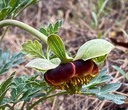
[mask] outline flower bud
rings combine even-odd
[[[64,64],[59,65],[59,66],[54,69],[47,71],[44,75],[45,80],[50,84],[53,85],[57,85],[69,80],[70,79],[75,75],[75,66],[71,61],[70,63]]]
[[[69,91],[71,92],[69,93],[79,93],[79,91],[80,91],[83,84],[88,84],[92,78],[96,77],[99,73],[99,69],[97,65],[91,60],[84,61],[82,60],[76,60],[78,61],[74,61],[66,64],[61,64],[57,67],[54,69],[47,71],[44,75],[44,77],[48,84],[52,85],[53,86],[54,86],[59,89],[63,89]]]

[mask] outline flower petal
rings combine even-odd
[[[47,71],[44,76],[46,81],[51,85],[58,85],[59,84],[67,81],[73,77],[74,77],[76,71],[75,70],[75,66],[71,61],[70,63],[64,64],[59,65],[59,66],[54,69]]]
[[[82,61],[84,60],[76,60],[78,61],[74,61],[73,64],[75,65],[76,69],[75,77],[76,76],[85,76],[91,73],[94,65],[92,60]]]

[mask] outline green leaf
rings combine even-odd
[[[92,59],[93,61],[97,63],[101,63],[106,59],[107,55],[102,56],[98,57]]]
[[[62,24],[62,20],[59,20],[55,23],[54,28],[54,32],[58,32],[58,31]]]
[[[25,9],[29,6],[31,6],[31,5],[36,3],[38,0],[18,0],[17,4],[14,8],[12,12],[13,14],[14,19],[15,18]]]
[[[102,88],[100,84],[99,87],[97,84],[97,86],[90,89],[83,90],[82,94],[87,95],[87,94],[96,95],[99,100],[110,100],[117,104],[122,104],[126,102],[124,102],[126,98],[126,97],[122,95],[114,94],[111,93],[116,90],[119,86],[117,84],[116,87],[111,87],[113,86],[109,87],[111,86],[107,84],[106,85],[105,84]]]
[[[60,59],[58,58],[52,58],[50,61],[55,64],[57,64],[57,65],[61,63]]]
[[[114,91],[120,88],[121,84],[122,83],[109,83],[111,84],[107,84],[101,88],[101,93],[105,93],[103,94]]]
[[[20,64],[24,62],[23,57],[24,55],[21,53],[17,53],[11,54],[11,51],[7,50],[9,51],[3,52],[2,51],[0,48],[0,75],[6,74],[10,68],[11,69],[13,67],[15,67]]]
[[[111,80],[112,78],[112,76],[106,75],[107,70],[106,69],[102,69],[104,70],[101,70],[99,75],[91,80],[89,84],[85,85],[82,86],[83,90],[85,90],[87,88],[92,88],[103,83],[105,83]]]
[[[3,8],[0,12],[0,20],[7,18],[8,15],[11,9],[10,7],[7,7]]]
[[[126,100],[126,97],[121,95],[115,94],[101,94],[99,93],[95,95],[99,98],[100,98],[113,101],[114,102],[117,104],[121,104],[125,103],[124,100],[125,98]]]
[[[48,38],[48,42],[47,40],[48,45],[52,51],[53,51],[56,56],[60,58],[61,62],[62,63],[66,63],[72,61],[72,58],[68,56],[66,51],[65,48],[64,44],[60,37],[56,35],[50,35]]]
[[[95,12],[92,12],[92,17],[94,21],[96,27],[97,25],[98,27],[98,21],[97,16]]]
[[[42,79],[40,80],[36,79],[39,75],[40,74],[35,74],[31,76],[25,75],[20,76],[14,79],[12,84],[11,87],[11,96],[10,98],[14,104],[15,103],[22,101],[29,102],[31,98],[37,97],[41,97],[41,96],[45,95],[46,92],[48,88],[46,85],[46,82],[42,81]]]
[[[2,102],[5,96],[5,95],[9,88],[12,82],[13,76],[14,78],[15,73],[12,73],[9,77],[9,78],[4,81],[0,86],[0,104]]]
[[[48,38],[48,35],[47,30],[43,27],[41,27],[40,30],[40,32],[47,36]]]
[[[11,7],[15,7],[18,2],[18,0],[10,0],[9,4]]]
[[[113,68],[119,72],[128,80],[128,75],[124,72],[125,71],[120,68],[120,67],[113,65],[112,66]]]
[[[6,107],[6,104],[13,102],[12,101],[10,98],[6,97],[5,96],[0,104],[0,109],[2,107]]]
[[[75,58],[74,59],[74,60],[83,59],[85,61],[91,59],[93,59],[99,57],[101,63],[102,59],[103,61],[106,60],[102,57],[106,55],[107,56],[110,52],[113,48],[114,50],[114,46],[112,44],[105,40],[101,39],[94,39],[92,40],[91,40],[82,45],[79,49],[77,53]],[[99,63],[98,61],[97,63]]]
[[[55,24],[52,24],[50,23],[47,28],[43,27],[43,25],[40,29],[40,32],[47,36],[47,37],[53,34],[58,34],[58,31],[62,24],[62,20],[58,20]]]
[[[28,41],[24,44],[22,45],[23,51],[22,49],[23,53],[30,55],[32,57],[46,58],[44,56],[43,50],[42,52],[42,47],[41,43],[40,43],[36,40],[33,42],[30,40]]]
[[[50,36],[50,34],[54,34],[54,30],[52,29],[54,29],[52,24],[48,24],[50,25],[48,26],[47,31],[49,34]]]
[[[100,0],[100,2],[98,4],[98,17],[100,17],[100,14],[103,12],[106,5],[109,0]]]
[[[17,15],[21,13],[19,12],[21,12],[26,8],[31,5],[37,2],[37,0],[1,0],[0,3],[0,11],[1,9],[0,14],[0,20],[7,19],[8,18],[12,18],[12,19],[16,18]]]
[[[50,61],[50,60],[38,58],[33,60],[32,60],[25,66],[29,67],[34,68],[41,70],[47,70],[55,68],[60,64],[55,64]]]
[[[27,89],[28,89],[31,87],[26,85],[26,81],[28,80],[29,76],[25,75],[21,75],[23,76],[16,77],[13,81],[12,85],[11,86],[11,97],[10,97],[13,102],[19,102],[19,100],[20,102],[19,97],[21,97],[23,93],[27,91]],[[27,86],[27,87],[26,88],[26,86]]]
[[[98,39],[102,39],[103,37],[103,32],[99,32],[97,36]]]

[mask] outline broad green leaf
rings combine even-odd
[[[119,89],[119,88],[121,85],[121,83],[109,83],[111,84],[107,84],[101,88],[101,92],[104,93],[106,93],[114,91],[118,89]]]
[[[99,57],[101,63],[101,61],[102,57],[106,55],[107,56],[110,52],[113,48],[114,50],[114,46],[112,44],[105,40],[101,39],[94,39],[92,40],[91,40],[82,45],[79,49],[74,59],[74,60],[83,59],[85,61],[91,59],[93,59]],[[100,62],[95,62],[98,63]],[[104,61],[104,58],[103,59]]]
[[[126,97],[121,95],[115,94],[101,94],[99,93],[95,95],[99,98],[100,98],[113,101],[114,102],[117,104],[121,104],[126,103],[123,101],[127,98]]]
[[[56,56],[60,58],[61,62],[62,63],[66,63],[72,61],[72,58],[68,56],[66,51],[65,48],[64,44],[60,37],[56,35],[50,35],[48,38],[48,42],[47,40],[48,45],[52,51],[53,51]]]
[[[128,81],[128,74],[124,73],[126,72],[117,66],[113,65],[112,66],[113,68],[119,72],[124,76],[125,76],[125,77]]]
[[[82,94],[86,94],[85,95],[89,94],[96,95],[98,99],[103,100],[110,100],[117,104],[123,104],[125,99],[126,99],[126,97],[122,95],[114,94],[112,94],[112,92],[118,89],[120,85],[119,83],[119,86],[117,82],[117,85],[115,82],[116,86],[115,84],[116,87],[112,87],[114,86],[114,82],[110,87],[110,84],[105,84],[102,88],[102,85],[98,85],[90,89],[91,88],[84,90],[86,89],[82,89]]]
[[[105,84],[102,88],[102,85],[98,85],[90,89],[91,88],[86,89],[82,89],[82,94],[88,95],[86,94],[96,95],[98,99],[103,100],[110,100],[117,104],[123,104],[125,99],[126,99],[126,97],[122,95],[114,94],[112,94],[112,92],[118,89],[120,85],[119,83],[119,86],[117,82],[117,84],[115,83],[116,88],[115,86],[114,88],[114,82],[112,85],[108,84]]]
[[[50,61],[50,60],[38,58],[36,59],[35,59],[29,62],[26,66],[28,67],[35,68],[41,70],[47,70],[55,68],[60,64],[55,64]]]
[[[30,40],[28,41],[24,44],[22,45],[23,51],[22,49],[23,53],[24,53],[29,55],[33,57],[45,58],[44,55],[43,50],[42,52],[42,47],[41,43],[40,43],[36,40],[33,42]]]

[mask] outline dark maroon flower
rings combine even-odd
[[[74,64],[76,68],[76,72],[75,76],[84,76],[91,73],[89,72],[92,72],[93,66],[94,64],[92,60],[82,61],[84,60],[76,60],[78,61],[74,61],[73,64]]]
[[[75,92],[74,91],[78,93],[81,88],[83,84],[85,84],[89,83],[90,80],[95,77],[99,74],[99,69],[97,65],[91,60],[84,61],[82,60],[76,60],[78,61],[74,61],[66,64],[61,64],[57,67],[54,69],[50,70],[45,73],[44,77],[48,84],[51,84],[49,85],[54,86],[59,89],[63,89],[71,92]]]
[[[72,78],[75,74],[76,70],[75,69],[75,65],[71,62],[72,63],[62,64],[60,65],[54,69],[47,71],[44,76],[47,82],[52,85],[57,85],[62,83]]]

